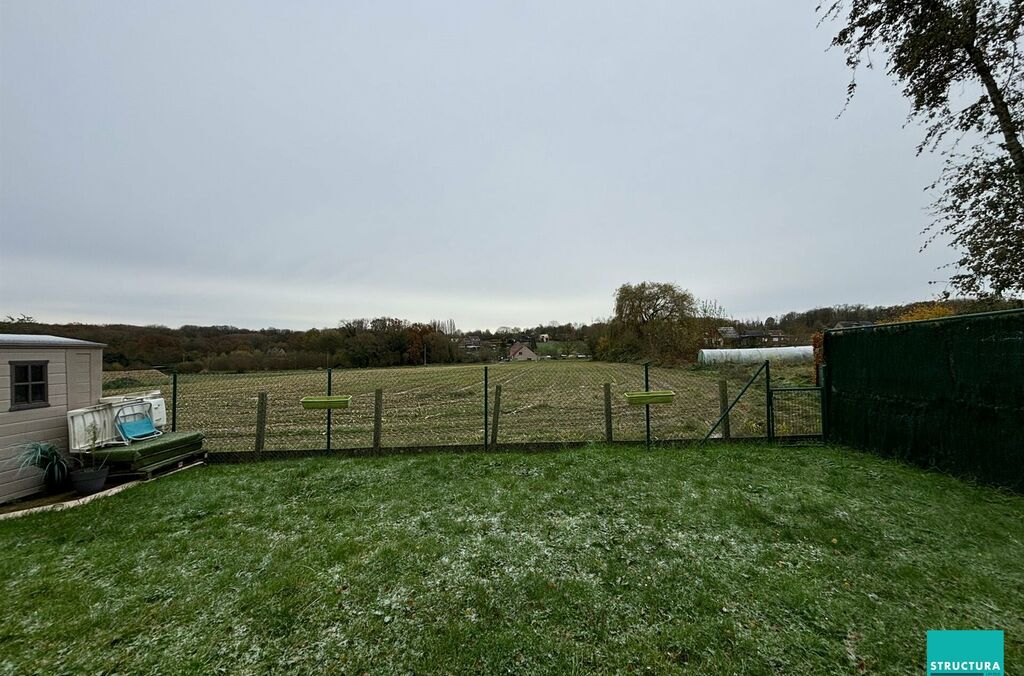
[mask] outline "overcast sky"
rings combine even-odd
[[[902,127],[908,104],[881,71],[862,73],[858,96],[839,120],[849,76],[840,53],[826,50],[832,29],[816,27],[815,1],[683,2],[376,2],[151,2],[0,0],[0,314],[27,313],[41,320],[308,328],[355,317],[454,318],[461,329],[589,320],[610,315],[614,290],[623,282],[671,281],[722,304],[734,316],[753,317],[840,303],[889,304],[929,298],[954,252],[940,245],[920,253],[929,199],[923,188],[938,173],[938,158],[914,156],[920,130]]]

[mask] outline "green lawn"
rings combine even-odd
[[[998,628],[1006,630],[1006,663],[1019,669],[1024,653],[1024,498],[840,448],[733,446],[655,450],[601,448],[543,454],[448,454],[346,459],[327,458],[237,466],[213,466],[177,474],[65,512],[38,514],[0,523],[0,672],[406,672],[697,671],[751,673],[917,673],[924,663],[925,631],[931,628]]]

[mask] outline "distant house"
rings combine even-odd
[[[838,322],[833,329],[857,328],[860,327],[873,326],[875,322],[867,321],[845,320]]]
[[[526,345],[517,341],[516,343],[509,348],[509,359],[516,361],[534,361],[538,359],[537,354]]]
[[[746,330],[740,333],[739,343],[739,347],[749,348],[754,347],[759,347],[767,342],[767,332],[762,329],[752,329],[750,330]]]
[[[478,351],[482,346],[482,341],[480,337],[476,336],[464,336],[461,342],[461,347],[468,351]]]
[[[550,338],[550,334],[540,334],[538,338],[538,342],[545,342],[543,343],[549,342]]]
[[[717,335],[713,335],[708,342],[713,346],[721,347],[734,345],[738,341],[740,337],[735,327],[731,326],[724,326],[717,329]]]
[[[735,340],[740,338],[739,334],[736,328],[732,326],[724,326],[717,329],[718,332],[721,337],[726,340]]]
[[[714,345],[721,347],[743,348],[760,347],[767,345],[774,346],[784,345],[789,341],[789,337],[780,330],[773,329],[767,330],[755,328],[741,331],[732,326],[726,326],[717,328],[717,336],[713,336],[709,342]]]

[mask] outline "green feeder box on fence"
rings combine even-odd
[[[326,451],[331,452],[332,417],[333,409],[349,408],[352,395],[332,395],[333,368],[327,368],[326,395],[308,396],[301,398],[300,403],[305,410],[326,410]]]
[[[669,390],[655,390],[651,391],[627,392],[624,395],[629,405],[636,405],[665,404],[672,403],[676,392]]]
[[[300,401],[303,408],[309,410],[319,410],[345,408],[349,407],[352,397],[351,395],[335,395],[333,396],[311,396],[303,397]]]
[[[650,361],[644,363],[644,390],[624,393],[628,405],[645,406],[645,425],[646,447],[650,451],[652,438],[651,429],[651,419],[650,404],[670,404],[673,400],[676,392],[669,390],[650,390]]]

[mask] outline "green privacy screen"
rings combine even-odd
[[[827,439],[896,458],[1024,491],[1024,309],[940,319],[825,332]]]

